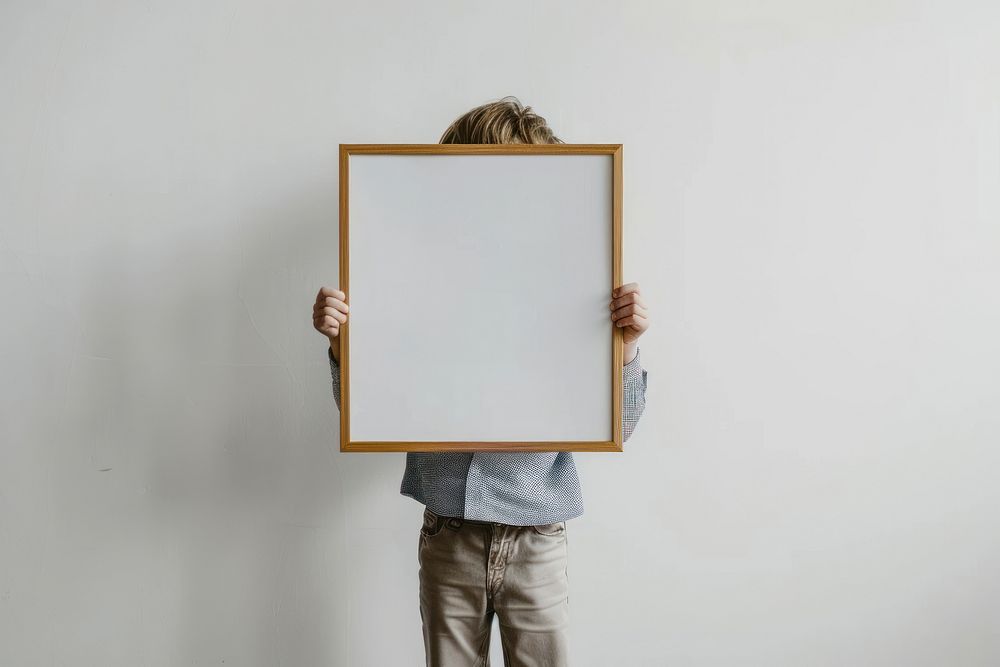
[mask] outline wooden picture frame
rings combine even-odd
[[[341,451],[348,452],[450,451],[463,451],[467,452],[492,451],[622,451],[622,404],[623,396],[622,392],[623,354],[623,332],[619,327],[615,327],[610,318],[610,311],[607,306],[611,299],[612,290],[622,284],[622,144],[555,144],[547,145],[525,144],[461,144],[340,144],[339,161],[339,210],[339,219],[340,243],[339,258],[340,288],[347,296],[347,301],[351,309],[347,323],[341,327],[339,337],[339,356],[341,399],[341,418],[340,437]],[[352,299],[352,255],[351,240],[352,236],[351,215],[352,186],[355,190],[356,206],[360,207],[364,201],[370,202],[366,206],[373,208],[371,202],[376,201],[376,209],[383,202],[392,202],[393,206],[403,207],[408,201],[407,197],[414,197],[413,191],[425,192],[414,186],[411,190],[411,183],[417,180],[426,179],[429,183],[435,178],[440,179],[433,182],[435,187],[439,187],[438,183],[448,183],[449,193],[473,190],[470,186],[471,181],[462,181],[464,174],[468,174],[478,169],[488,167],[501,184],[505,179],[516,181],[519,174],[522,179],[522,183],[528,184],[526,190],[532,190],[534,199],[530,200],[531,204],[524,204],[518,199],[520,191],[516,186],[511,186],[509,201],[524,205],[528,211],[546,207],[550,210],[560,210],[554,203],[544,200],[550,190],[544,190],[542,195],[532,189],[534,184],[547,178],[553,178],[554,185],[551,190],[560,192],[564,203],[574,202],[578,199],[587,199],[585,193],[593,193],[593,201],[600,204],[584,210],[588,214],[584,216],[588,221],[590,232],[576,231],[571,235],[576,247],[588,249],[588,257],[594,257],[594,253],[599,251],[603,256],[610,249],[610,257],[602,256],[600,262],[592,262],[588,265],[582,260],[574,266],[582,267],[578,275],[585,276],[587,284],[606,284],[607,287],[603,296],[597,295],[595,290],[591,288],[589,292],[582,297],[578,295],[573,295],[578,298],[574,305],[581,298],[585,298],[587,305],[586,317],[590,317],[589,303],[597,303],[601,298],[605,310],[603,315],[608,331],[601,330],[597,318],[600,314],[595,312],[592,319],[586,319],[587,324],[577,328],[577,332],[586,327],[590,349],[594,349],[594,341],[601,340],[610,340],[610,350],[606,350],[607,356],[603,361],[592,359],[574,359],[571,365],[564,362],[563,368],[572,368],[571,374],[585,367],[596,368],[595,377],[600,373],[602,377],[607,378],[607,370],[610,371],[610,386],[603,384],[604,388],[599,391],[610,389],[610,395],[605,395],[606,405],[609,432],[597,434],[593,437],[584,437],[576,436],[565,439],[551,437],[547,438],[529,438],[510,436],[497,438],[481,439],[474,437],[464,437],[439,439],[435,437],[397,437],[387,438],[375,433],[381,426],[375,424],[387,424],[399,422],[405,431],[407,420],[413,421],[413,431],[435,432],[436,426],[431,426],[429,421],[425,423],[420,421],[425,414],[430,415],[435,410],[429,410],[427,406],[442,407],[440,402],[427,403],[435,396],[444,396],[454,384],[456,376],[454,368],[451,375],[444,373],[445,364],[443,360],[450,359],[440,351],[433,349],[427,345],[418,349],[402,348],[392,345],[390,339],[386,339],[386,344],[379,348],[377,355],[370,349],[366,352],[367,356],[358,358],[357,363],[362,368],[362,359],[367,360],[369,372],[374,375],[373,369],[379,364],[385,364],[392,355],[392,349],[396,350],[395,358],[399,363],[399,369],[406,363],[414,363],[414,359],[424,356],[435,360],[432,365],[421,367],[417,370],[411,368],[408,373],[401,373],[410,383],[411,390],[404,396],[392,395],[382,403],[382,396],[374,394],[372,378],[365,377],[365,382],[358,381],[358,392],[362,394],[362,387],[366,397],[363,404],[364,410],[359,409],[357,421],[361,424],[364,413],[365,435],[360,439],[352,439],[352,325],[356,322],[364,322],[364,329],[369,337],[375,337],[376,333],[382,331],[386,325],[380,328],[371,322],[371,306],[376,302],[383,302],[388,303],[388,299],[373,299],[374,289],[370,284],[359,282],[357,287],[360,294],[362,286],[369,288],[367,301],[356,308]],[[604,417],[593,416],[593,409],[583,413],[582,408],[575,408],[573,399],[565,396],[558,391],[546,394],[554,403],[558,403],[559,408],[553,408],[551,414],[557,414],[563,419],[565,432],[571,431],[570,424],[574,425],[580,422],[593,422],[594,426],[591,430],[595,432],[601,428],[595,425]],[[381,273],[376,274],[373,270],[372,250],[369,246],[374,242],[370,240],[376,232],[371,229],[381,218],[373,213],[364,218],[360,212],[356,216],[365,222],[364,228],[359,221],[358,226],[355,230],[355,236],[363,235],[368,240],[364,241],[366,250],[367,263],[363,264],[369,280],[368,283],[375,282],[369,279],[373,276],[377,275],[381,278]],[[524,416],[524,425],[515,427],[523,432],[529,432],[532,427],[528,423],[534,418],[534,428],[545,429],[540,427],[543,423],[537,413],[532,411],[538,409],[540,400],[524,403],[524,411],[519,408],[511,409],[510,404],[505,403],[507,411],[504,415],[520,415],[529,413],[534,416]],[[566,388],[580,392],[579,406],[594,405],[597,389],[591,386],[596,383],[581,381],[572,384],[566,379]],[[485,158],[491,156],[517,156],[518,159],[497,160],[487,161],[478,158],[474,161],[464,160],[459,164],[456,160],[446,161],[436,160],[432,162],[426,160],[434,156],[477,156]],[[515,428],[513,419],[500,423],[498,414],[494,412],[484,412],[484,423],[489,420],[493,431],[506,433],[508,422],[513,433]],[[388,367],[384,366],[379,379],[382,383],[380,391],[384,390],[390,393],[395,381],[394,377],[397,366],[393,365]],[[456,389],[453,394],[447,394],[456,398],[468,397],[470,392],[482,390],[483,386],[477,386],[474,376],[467,378],[462,377],[456,380],[462,383],[468,381],[467,390],[463,384],[464,393]],[[547,375],[537,375],[535,385],[526,385],[516,381],[514,391],[508,391],[506,395],[515,394],[519,390],[524,391],[526,396],[530,394],[524,387],[536,388],[550,381],[554,372]],[[433,245],[429,242],[419,246],[412,242],[414,238],[409,236],[414,253],[445,245],[454,238],[454,234],[442,237],[446,239],[445,243],[440,243]],[[442,346],[449,345],[449,340],[463,340],[470,339],[477,340],[473,336],[463,337],[459,335],[454,337],[444,335],[433,337],[429,335],[421,340],[440,340]],[[547,163],[539,162],[538,156],[565,156],[554,164],[563,165],[559,169],[541,168],[542,164],[553,165],[552,159]],[[437,378],[440,370],[442,377],[452,377],[452,384],[447,384],[443,379],[439,395],[435,394],[430,378]],[[390,186],[384,186],[379,183],[378,178],[382,178],[387,181],[393,178],[397,178],[399,196],[395,196],[397,191],[383,190]],[[451,164],[451,181],[444,181],[445,176],[424,175],[439,169],[449,168]],[[502,320],[505,326],[516,327],[516,321],[517,313],[508,308],[507,315],[513,319]],[[422,378],[420,386],[429,388],[430,398],[428,392],[414,391],[415,373],[419,373]],[[473,311],[471,302],[476,300],[465,299],[463,303],[470,304],[463,307],[463,312],[474,312],[481,313],[483,317],[487,316],[486,310],[478,311]],[[571,332],[561,337],[562,341],[576,341],[582,334]],[[586,179],[593,178],[595,182],[590,184],[590,188],[580,186],[584,183],[584,176],[577,176],[577,171],[581,174],[587,173]],[[541,373],[536,365],[530,367],[526,366],[517,372],[524,372],[526,377],[529,371]],[[437,267],[439,277],[441,273],[442,261],[429,261],[426,266]],[[545,321],[544,316],[535,314],[539,322],[545,322],[545,326],[553,326],[553,332],[558,325]],[[393,284],[409,286],[412,280],[401,277]],[[595,225],[603,225],[603,216],[606,216],[606,236],[605,231],[595,232]],[[383,159],[372,161],[370,156],[379,156],[383,158],[395,156],[402,158],[389,161]],[[524,279],[521,272],[526,271],[525,267],[530,265],[521,265],[515,269],[518,273],[511,273]],[[563,243],[557,249],[560,256],[565,256],[569,252]],[[356,320],[365,316],[360,314],[362,308],[368,308],[369,320]],[[573,418],[568,412],[573,409],[580,409],[579,420]],[[355,165],[355,172],[364,176],[356,175],[356,182],[352,183],[351,176],[351,167]],[[372,416],[376,407],[384,419],[381,423],[376,418]],[[482,215],[498,215],[493,207],[487,211],[484,207]],[[374,176],[376,169],[380,169],[384,172],[394,176]],[[506,400],[506,396],[500,397],[496,393],[494,399],[499,404]],[[405,211],[413,211],[415,216],[419,218],[420,212],[413,208],[404,208]],[[380,238],[388,239],[395,237],[387,231]],[[391,295],[390,291],[384,288],[380,295],[387,297]],[[367,340],[359,337],[355,347],[362,348],[361,342]],[[417,399],[425,401],[419,410],[416,403]],[[414,234],[414,228],[406,229],[404,234]],[[468,416],[468,406],[461,414],[464,418]],[[531,177],[527,176],[528,172],[544,175]],[[585,233],[591,237],[584,241],[580,240]],[[396,213],[385,217],[399,217],[402,213]],[[400,321],[409,322],[409,320],[397,320],[394,326],[399,326]],[[399,166],[395,172],[390,169],[394,164]],[[515,328],[507,328],[506,332],[519,331]],[[413,161],[413,157],[419,157],[423,160],[419,162]],[[522,248],[531,247],[522,240]],[[392,191],[392,196],[383,196],[387,191]],[[569,192],[579,193],[569,197],[565,195]],[[605,173],[608,182],[603,184],[596,182],[605,180]],[[460,256],[455,252],[451,252],[450,257]],[[425,220],[436,219],[427,214]],[[361,257],[361,250],[355,249],[356,254]],[[578,170],[577,165],[588,165],[586,169],[580,167]],[[384,434],[390,432],[387,428],[379,433]],[[380,401],[378,406],[373,406],[373,401]],[[595,264],[602,264],[593,267],[593,272],[588,268]],[[564,173],[571,174],[564,176],[552,175]],[[454,229],[473,229],[468,226]],[[437,197],[433,201],[442,201],[442,197]],[[388,312],[380,312],[379,316],[385,316]],[[491,247],[498,245],[495,238]],[[386,271],[392,270],[390,266],[385,266]],[[540,227],[536,225],[530,229],[536,230]],[[589,156],[591,158],[585,162],[581,161]],[[577,284],[576,280],[565,284]],[[396,231],[403,229],[397,224]],[[489,349],[499,350],[503,348],[494,347]],[[593,176],[589,175],[588,170],[593,171]],[[521,347],[526,351],[533,348]],[[576,313],[582,309],[578,308],[572,313]],[[448,310],[454,316],[455,310]],[[490,317],[498,317],[493,312]],[[434,424],[442,422],[439,418]],[[525,195],[525,201],[527,201],[529,195]],[[576,318],[583,322],[585,318]],[[593,327],[595,331],[590,331],[589,327]],[[500,362],[491,362],[498,366]],[[521,359],[520,355],[512,358]],[[397,259],[403,256],[396,254]],[[536,262],[540,265],[547,262]],[[584,388],[588,393],[584,396]],[[522,219],[515,215],[516,220]],[[352,164],[352,157],[356,158]],[[405,303],[412,303],[411,299]],[[604,206],[607,201],[607,210]],[[458,415],[453,412],[449,415]],[[420,165],[419,170],[415,165]],[[390,368],[391,372],[384,369]],[[571,229],[564,226],[563,229]],[[385,311],[391,310],[387,307]],[[512,263],[511,266],[518,266]],[[391,421],[395,418],[396,422]],[[415,425],[420,424],[419,428]]]

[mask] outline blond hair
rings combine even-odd
[[[534,112],[530,106],[524,106],[515,96],[507,96],[498,100],[478,106],[457,118],[445,131],[439,140],[440,144],[550,144],[563,143],[548,126],[545,119]]]

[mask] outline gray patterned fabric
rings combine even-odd
[[[584,510],[581,489],[572,452],[407,452],[405,470],[400,489],[401,494],[417,500],[438,515],[524,526],[553,523],[581,516]],[[641,367],[638,349],[636,357],[623,368],[623,441],[629,438],[645,408],[647,371]],[[334,398],[339,410],[341,403],[339,365],[328,348]]]

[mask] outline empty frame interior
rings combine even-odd
[[[341,334],[342,449],[346,451],[521,450],[620,450],[621,334],[611,323],[608,305],[620,275],[620,146],[478,146],[474,148],[436,145],[341,145],[341,285],[348,295],[349,319]]]

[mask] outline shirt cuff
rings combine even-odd
[[[339,362],[335,359],[332,352],[332,347],[331,349],[328,345],[328,356],[329,360],[332,364],[337,365],[339,366]]]
[[[626,382],[639,380],[643,374],[643,370],[640,363],[640,349],[637,347],[635,356],[632,361],[627,364],[623,367],[623,377]]]

